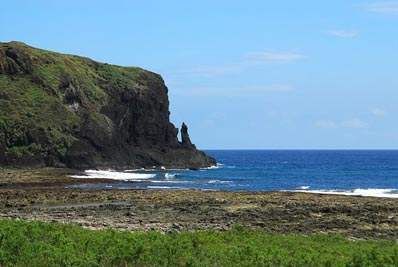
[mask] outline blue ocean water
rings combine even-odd
[[[139,170],[120,172],[94,172],[84,174],[94,178],[111,178],[120,181],[116,183],[89,185],[84,185],[80,187],[119,188],[172,189],[191,189],[214,190],[241,191],[299,191],[319,193],[329,193],[376,196],[398,197],[398,150],[208,150],[207,153],[217,159],[218,166],[195,171],[191,170]]]

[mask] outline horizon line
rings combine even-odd
[[[238,151],[236,150],[248,151],[252,150],[253,151],[267,151],[265,150],[272,151],[278,150],[281,151],[301,151],[305,150],[310,151],[308,150],[317,151],[323,151],[327,150],[332,151],[345,151],[343,150],[350,151],[398,151],[398,148],[199,148],[199,150],[229,150],[234,151],[232,150]]]

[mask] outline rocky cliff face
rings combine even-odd
[[[139,68],[118,66],[99,63],[87,58],[60,54],[34,48],[18,42],[0,43],[0,165],[59,166],[78,168],[106,167],[121,168],[130,168],[160,166],[182,168],[198,168],[215,164],[215,160],[198,151],[191,142],[186,125],[184,123],[181,131],[182,139],[180,143],[177,137],[178,131],[169,120],[169,111],[168,90],[160,75]]]

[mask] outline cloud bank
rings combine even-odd
[[[250,53],[245,57],[250,61],[258,62],[275,63],[288,63],[298,61],[306,58],[306,56],[300,53],[292,52],[258,52],[254,53]]]
[[[377,2],[366,4],[363,6],[365,10],[369,11],[369,12],[385,14],[396,15],[398,15],[398,1],[384,1],[382,2]]]
[[[358,37],[359,33],[357,31],[349,30],[331,30],[327,32],[329,35],[340,38],[353,38]]]
[[[336,122],[332,120],[319,120],[315,122],[315,127],[319,128],[328,129],[346,128],[347,129],[364,129],[369,127],[368,123],[358,118],[354,118],[346,120],[340,122]]]

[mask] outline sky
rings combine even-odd
[[[398,113],[398,1],[351,1],[345,0],[323,1],[316,0],[286,1],[247,0],[155,1],[92,0],[78,1],[13,0],[2,3],[0,7],[0,41],[18,40],[40,48],[89,57],[99,61],[126,66],[138,66],[161,74],[169,89],[171,119],[178,127],[183,121],[188,124],[192,141],[203,149],[398,149],[398,124],[395,119]]]

